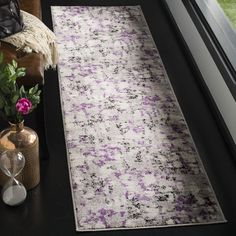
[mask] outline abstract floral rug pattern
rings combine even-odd
[[[59,76],[62,108],[69,166],[76,223],[76,227],[78,231],[160,227],[167,226],[224,222],[224,218],[195,148],[187,126],[167,77],[159,54],[153,41],[146,22],[139,6],[114,7],[54,6],[52,10],[54,29],[57,37],[59,49]]]

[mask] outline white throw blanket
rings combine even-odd
[[[24,25],[25,25],[24,29],[20,32],[0,40],[9,43],[13,45],[27,53],[34,52],[43,54],[45,70],[51,67],[55,67],[57,63],[58,57],[56,43],[56,38],[53,32],[39,19],[31,14],[24,11],[21,11],[23,18]]]

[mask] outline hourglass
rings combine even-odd
[[[3,152],[0,156],[0,168],[4,174],[10,177],[10,178],[3,187],[2,192],[2,199],[4,203],[10,206],[15,206],[21,204],[25,199],[27,195],[26,189],[25,188],[22,183],[19,182],[16,178],[20,173],[24,167],[25,165],[25,159],[22,153],[16,150],[10,150]]]

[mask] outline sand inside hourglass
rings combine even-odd
[[[25,200],[27,193],[25,188],[23,187],[25,186],[17,185],[11,185],[13,186],[9,186],[4,192],[2,196],[3,201],[8,205],[13,206],[17,205],[21,203]]]

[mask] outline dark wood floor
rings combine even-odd
[[[115,231],[88,233],[83,233],[86,235],[104,235],[111,236],[120,235],[127,236],[136,235],[193,236],[230,236],[236,235],[236,167],[216,124],[215,120],[209,108],[209,105],[199,85],[198,79],[194,74],[184,53],[181,42],[180,42],[168,16],[163,7],[160,0],[150,0],[146,1],[130,0],[125,0],[121,1],[117,0],[104,1],[100,0],[70,0],[44,0],[42,5],[43,9],[43,20],[50,28],[52,27],[50,5],[141,5],[146,18],[160,53],[178,99],[211,182],[226,218],[229,222],[222,224],[164,228],[144,230]],[[57,71],[46,71],[46,77],[45,90],[47,131],[49,143],[50,159],[41,162],[41,184],[36,188],[28,193],[27,201],[22,205],[16,208],[10,208],[4,205],[0,201],[0,235],[13,236],[17,235],[32,236],[41,236],[45,235],[56,236],[71,236],[79,234],[75,231],[74,219],[67,164],[59,97],[58,88]],[[35,123],[35,119],[33,115],[30,122]]]

